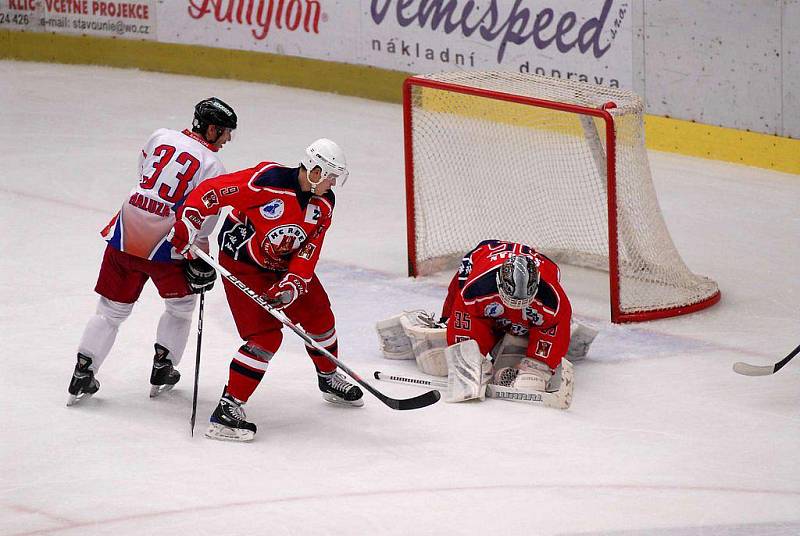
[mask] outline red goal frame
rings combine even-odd
[[[720,301],[721,295],[719,291],[705,299],[688,305],[638,312],[625,312],[620,309],[620,280],[619,276],[618,241],[616,155],[616,134],[613,115],[607,111],[616,107],[616,103],[608,102],[598,109],[501,92],[448,83],[412,76],[405,80],[403,86],[403,110],[407,231],[408,275],[415,278],[418,274],[417,267],[417,251],[414,224],[415,218],[413,144],[412,137],[412,87],[417,86],[503,101],[545,108],[600,118],[604,121],[606,141],[607,202],[609,249],[608,262],[611,322],[617,323],[639,322],[684,315],[710,307]]]

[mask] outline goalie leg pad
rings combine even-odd
[[[585,358],[592,343],[598,334],[598,331],[588,326],[575,322],[571,324],[571,331],[569,347],[566,355],[572,361],[577,361]]]
[[[430,327],[420,319],[418,313],[409,313],[402,316],[400,320],[406,335],[410,341],[413,354],[416,360],[418,368],[426,374],[443,377],[448,375],[448,367],[445,355],[447,344],[446,328]]]
[[[470,339],[460,343],[447,347],[444,353],[448,365],[447,386],[445,397],[446,402],[459,402],[472,399],[484,400],[487,386],[492,376],[492,364],[480,351],[476,341]]]
[[[385,358],[390,359],[405,360],[414,359],[414,354],[412,350],[411,341],[405,332],[401,323],[401,318],[405,313],[377,322],[375,327],[379,338],[380,348]]]

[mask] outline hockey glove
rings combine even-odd
[[[276,309],[282,309],[288,307],[298,298],[307,292],[307,282],[298,276],[292,273],[287,273],[282,280],[274,284],[265,292],[263,296],[267,301],[270,306]]]
[[[187,258],[193,258],[190,252],[190,247],[195,240],[202,224],[203,218],[197,209],[188,207],[182,211],[180,219],[178,219],[168,234],[167,239],[173,246],[177,252]]]
[[[427,328],[444,329],[447,327],[447,319],[443,317],[437,321],[434,313],[428,313],[423,311],[419,313],[418,318],[421,323]]]
[[[217,275],[215,269],[202,259],[192,259],[184,264],[184,273],[189,287],[193,294],[197,294],[205,291],[209,291],[213,288]]]

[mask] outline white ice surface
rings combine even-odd
[[[231,356],[240,344],[220,288],[208,295],[200,377],[198,423],[194,438],[188,435],[195,348],[193,333],[180,369],[185,377],[174,391],[154,401],[147,398],[154,330],[162,305],[149,284],[98,376],[103,386],[94,398],[74,408],[64,408],[77,342],[97,300],[93,288],[104,246],[98,234],[135,181],[137,153],[149,134],[158,127],[186,128],[194,102],[213,94],[234,105],[241,120],[236,139],[220,155],[230,171],[268,159],[294,163],[305,144],[324,135],[344,146],[352,169],[350,182],[338,192],[336,215],[318,268],[337,313],[341,359],[368,378],[375,369],[416,375],[413,363],[385,361],[378,353],[373,323],[407,308],[439,309],[445,278],[406,279],[401,108],[396,105],[264,85],[81,66],[61,66],[0,61],[0,167],[0,320],[4,358],[0,367],[0,535],[356,534],[385,535],[568,534],[702,535],[800,534],[800,361],[772,376],[753,379],[732,373],[733,361],[772,364],[799,343],[800,177],[654,152],[651,161],[664,214],[677,246],[690,268],[718,280],[724,298],[715,308],[686,317],[628,326],[609,325],[605,277],[566,270],[565,283],[579,319],[602,329],[588,360],[577,364],[574,406],[565,412],[499,401],[436,405],[420,411],[394,412],[368,395],[362,409],[334,407],[321,401],[313,369],[299,341],[290,332],[246,410],[260,429],[252,445],[207,441],[201,433],[224,385]],[[419,392],[417,388],[381,383],[379,389],[402,398]]]

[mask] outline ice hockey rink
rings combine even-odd
[[[774,364],[800,342],[800,176],[662,153],[650,153],[656,189],[672,237],[690,269],[718,280],[723,298],[715,307],[686,317],[622,326],[608,322],[607,276],[565,269],[564,282],[578,319],[601,330],[586,360],[577,363],[574,402],[567,412],[499,400],[437,405],[416,411],[394,412],[366,393],[363,409],[335,407],[323,401],[301,341],[290,332],[246,410],[259,429],[254,443],[238,444],[206,440],[202,433],[227,379],[229,360],[240,344],[221,287],[206,296],[197,425],[193,438],[189,432],[196,336],[193,332],[180,368],[183,378],[175,390],[157,399],[148,398],[153,336],[163,305],[149,284],[99,373],[102,389],[91,399],[68,409],[65,403],[79,337],[97,302],[93,289],[104,246],[99,234],[135,182],[138,152],[153,129],[189,127],[195,102],[214,94],[234,106],[241,122],[234,141],[219,154],[229,171],[271,160],[294,164],[309,141],[324,136],[336,140],[346,151],[351,171],[349,182],[337,190],[337,209],[318,270],[337,314],[341,359],[365,377],[378,370],[419,376],[413,361],[387,361],[378,351],[374,322],[407,309],[439,310],[448,276],[407,279],[401,106],[282,87],[104,68],[1,61],[0,66],[2,173],[0,177],[1,317],[4,348],[1,374],[0,535],[105,535],[475,535],[484,533],[546,535],[792,535],[800,533],[800,358],[767,378],[733,374],[732,363]],[[422,392],[415,387],[375,382],[376,387],[393,396],[406,397]]]

